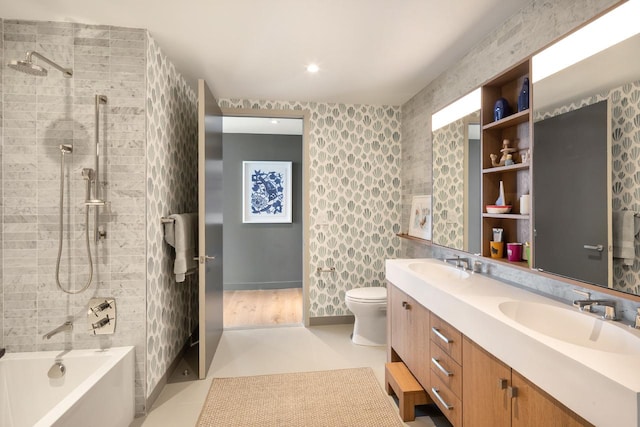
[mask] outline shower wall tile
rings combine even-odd
[[[400,158],[401,154],[400,135],[400,112],[398,107],[297,102],[261,101],[225,99],[220,101],[220,106],[228,108],[305,110],[310,114],[309,141],[305,141],[309,151],[309,200],[310,206],[309,241],[310,261],[309,292],[311,317],[330,317],[350,314],[344,302],[345,292],[355,287],[384,286],[384,259],[398,257],[401,244],[395,234],[400,231]],[[316,267],[336,267],[337,274],[319,276],[315,272]],[[329,219],[329,225],[318,225],[318,219],[324,215]]]
[[[11,352],[60,349],[72,341],[74,348],[92,348],[113,345],[132,345],[136,347],[136,409],[141,414],[145,407],[146,307],[145,161],[146,30],[69,23],[2,20],[0,85],[1,139],[0,150],[2,231],[0,235],[1,281],[0,315],[1,345]],[[85,226],[85,182],[81,175],[82,168],[94,168],[95,94],[107,95],[108,104],[100,107],[101,175],[103,197],[112,203],[101,211],[100,224],[107,232],[107,239],[93,246],[93,212],[88,231]],[[65,156],[64,174],[66,178],[62,259],[60,266],[60,281],[65,287],[80,288],[89,278],[85,238],[89,232],[94,269],[93,280],[89,293],[68,296],[58,289],[55,279],[59,227],[60,144],[73,144],[73,153]],[[116,296],[119,315],[117,333],[108,337],[96,337],[87,333],[86,306],[89,296]],[[67,79],[50,67],[48,77],[34,77],[6,68],[8,59],[22,59],[27,50],[35,50],[66,67],[74,68],[74,78]],[[45,342],[40,336],[69,318],[77,325],[72,336],[58,335]]]

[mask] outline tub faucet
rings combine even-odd
[[[53,336],[59,333],[64,332],[69,332],[73,330],[73,325],[71,321],[66,321],[66,322],[49,332],[43,335],[43,339],[49,339]]]

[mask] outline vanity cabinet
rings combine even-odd
[[[528,427],[547,426],[568,427],[591,426],[590,424],[505,364],[490,354],[466,337],[463,337],[463,363],[465,367],[465,374],[463,378],[463,413],[465,426],[488,425],[495,426]]]
[[[506,243],[531,241],[531,223],[529,214],[521,214],[520,195],[531,194],[530,157],[532,146],[532,116],[529,108],[518,112],[518,98],[524,82],[530,75],[530,60],[525,60],[483,85],[482,90],[481,120],[482,126],[481,136],[482,146],[481,154],[482,164],[482,228],[481,233],[482,237],[481,254],[490,257],[490,244],[493,228],[503,228],[504,256],[506,257]],[[499,196],[500,181],[504,184],[505,204],[513,206],[511,212],[499,214],[486,212],[486,205],[494,205]],[[491,155],[497,156],[496,163],[502,158],[503,140],[509,140],[514,163],[506,166],[493,166]],[[506,99],[513,113],[499,120],[494,120],[494,109],[496,102],[502,98]],[[531,101],[531,84],[529,84],[529,101]],[[522,262],[523,267],[528,264]],[[523,162],[524,157],[528,158]]]
[[[429,358],[430,354],[429,329],[430,319],[428,310],[395,286],[388,284],[388,302],[389,340],[390,344],[388,360],[392,362],[402,361],[426,391],[430,389],[430,365]]]
[[[455,328],[431,312],[430,318],[431,326],[429,331],[431,342],[430,349],[431,387],[428,391],[441,411],[454,426],[461,426],[463,413],[462,396],[463,363],[462,356],[462,334]]]

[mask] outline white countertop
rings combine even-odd
[[[477,273],[465,279],[458,279],[437,274],[417,273],[409,268],[409,264],[420,262],[443,263],[432,259],[395,259],[386,261],[386,279],[409,295],[422,305],[455,327],[468,337],[588,421],[599,427],[610,427],[640,426],[640,416],[638,412],[640,396],[640,354],[622,354],[596,350],[558,340],[523,326],[505,315],[499,308],[500,303],[510,301],[525,301],[542,303],[565,308],[569,306]],[[640,332],[621,324],[617,325],[640,339]],[[596,316],[595,314],[581,313],[586,316]]]

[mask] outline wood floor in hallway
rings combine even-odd
[[[224,327],[229,328],[276,325],[302,324],[302,289],[297,287],[292,289],[254,290],[224,291]]]

